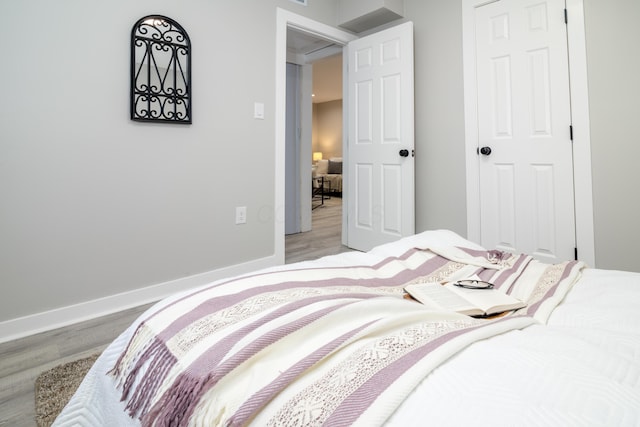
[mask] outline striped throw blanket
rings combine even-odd
[[[414,249],[398,257],[391,257],[371,266],[307,268],[254,274],[215,284],[187,294],[142,321],[112,371],[130,415],[139,419],[142,425],[161,426],[263,425],[267,426],[380,425],[427,374],[453,354],[474,341],[545,320],[576,280],[583,265],[577,261],[551,265],[538,262],[528,256],[457,248]],[[494,283],[496,287],[527,302],[527,307],[495,320],[476,319],[456,313],[430,311],[418,303],[402,298],[404,285],[417,282],[441,282],[475,275]]]

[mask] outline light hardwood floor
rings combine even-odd
[[[81,358],[102,350],[149,306],[143,306],[47,332],[0,344],[0,427],[35,427],[34,383],[39,374],[57,365]],[[309,260],[350,250],[340,244],[341,226],[341,198],[331,197],[320,207],[313,210],[312,231],[286,236],[286,263]]]
[[[341,244],[342,198],[332,196],[324,200],[323,205],[315,204],[320,202],[314,202],[314,206],[320,206],[312,210],[312,230],[307,232],[290,235],[286,236],[286,248],[285,261],[287,264],[300,261],[314,259],[328,255],[332,255],[351,250]]]

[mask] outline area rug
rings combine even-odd
[[[38,427],[49,427],[68,402],[79,386],[82,380],[97,358],[99,354],[94,355],[57,366],[39,375],[35,383],[35,404],[36,422]]]

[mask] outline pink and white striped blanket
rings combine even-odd
[[[117,381],[131,416],[139,418],[143,425],[164,426],[209,425],[380,425],[427,374],[450,356],[475,341],[545,320],[577,279],[584,265],[578,261],[554,265],[542,264],[528,256],[450,247],[426,249],[414,248],[397,257],[390,257],[372,266],[299,269],[255,274],[212,285],[189,294],[156,312],[142,321],[111,372]],[[527,307],[503,317],[491,320],[476,319],[455,313],[430,311],[418,303],[402,298],[404,285],[417,282],[438,282],[468,277],[475,274],[494,283],[496,287],[527,302]]]

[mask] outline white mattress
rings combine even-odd
[[[431,373],[397,411],[388,425],[399,426],[416,425],[416,420],[428,419],[430,425],[445,426],[477,425],[508,426],[640,426],[640,289],[640,274],[589,269],[549,319],[548,325],[535,325],[472,344]]]
[[[457,426],[466,425],[515,426],[640,426],[640,274],[615,271],[587,269],[564,301],[552,314],[547,325],[535,325],[477,342],[455,355],[426,377],[387,422],[388,426]],[[98,360],[68,405],[55,422],[55,426],[100,426],[104,425],[137,426],[139,422],[126,416],[118,392],[106,372],[111,369],[134,329],[135,323],[109,346]],[[373,264],[386,256],[399,254],[415,245],[456,245],[477,246],[448,231],[432,231],[376,248],[370,254],[348,253],[326,258],[316,262],[326,265]],[[296,266],[304,267],[308,262]]]

